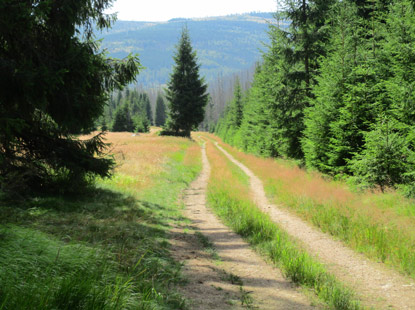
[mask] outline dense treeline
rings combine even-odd
[[[225,114],[216,127],[216,132],[227,141],[247,151],[267,156],[278,156],[300,160],[307,168],[315,169],[337,177],[351,176],[360,184],[367,187],[403,187],[411,195],[415,176],[415,142],[414,138],[415,96],[415,51],[413,44],[415,37],[415,23],[414,4],[409,0],[378,0],[342,1],[338,0],[294,1],[285,0],[284,11],[276,16],[277,20],[292,20],[289,29],[271,24],[269,32],[271,43],[261,65],[257,68],[251,89],[242,95],[236,86],[234,100],[229,104]],[[242,120],[239,110],[242,105]]]
[[[151,125],[163,126],[166,118],[166,109],[163,96],[159,93],[156,102],[156,114],[153,119],[153,110],[150,101],[149,95],[136,89],[131,89],[127,88],[124,92],[120,91],[113,94],[108,104],[105,109],[104,114],[99,124],[102,130],[109,130],[115,132],[129,131],[130,132],[148,132]]]

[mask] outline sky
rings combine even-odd
[[[187,18],[198,17],[219,16],[242,13],[253,12],[275,12],[277,7],[276,0],[187,0],[146,0],[142,1],[138,0],[115,0],[113,8],[106,12],[111,13],[117,12],[118,20],[151,21],[166,21],[172,18]]]

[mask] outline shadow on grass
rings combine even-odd
[[[56,196],[30,197],[25,202],[0,199],[0,226],[7,232],[17,226],[32,231],[34,235],[38,232],[47,233],[45,248],[50,248],[48,241],[52,244],[63,241],[63,244],[84,246],[97,249],[104,254],[103,259],[115,262],[116,269],[120,276],[134,279],[128,287],[139,294],[145,303],[151,304],[163,305],[172,309],[184,309],[184,300],[172,290],[171,286],[183,282],[180,274],[181,264],[174,261],[169,252],[166,232],[174,215],[171,207],[155,204],[148,201],[141,201],[129,195],[105,189],[96,188],[83,195],[70,197]],[[37,261],[45,255],[44,251],[30,255],[30,260]],[[22,241],[17,239],[13,246],[18,249]],[[17,270],[24,270],[25,266],[16,266]],[[54,255],[58,257],[61,250],[57,249]],[[64,272],[62,277],[66,277],[68,273]],[[17,282],[9,285],[21,285]],[[16,253],[22,253],[19,249]]]
[[[138,200],[132,196],[106,189],[95,188],[82,195],[69,197],[57,196],[29,197],[25,202],[0,199],[0,224],[14,224],[36,229],[53,235],[65,242],[79,242],[106,248],[116,255],[119,262],[128,265],[136,261],[138,255],[148,252],[165,257],[167,253],[167,242],[163,239],[173,217],[170,213],[168,207],[146,201]]]

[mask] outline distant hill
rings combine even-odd
[[[138,53],[142,64],[148,69],[141,72],[138,79],[138,83],[147,86],[165,84],[168,80],[173,63],[172,57],[183,26],[188,26],[193,46],[196,50],[201,68],[201,73],[208,82],[220,75],[226,75],[246,69],[250,67],[259,60],[263,43],[270,42],[267,35],[268,23],[273,22],[272,13],[251,13],[240,15],[232,15],[221,17],[215,17],[192,19],[175,18],[166,22],[151,22],[117,21],[109,31],[98,34],[98,38],[103,38],[102,47],[108,50],[110,57],[123,58],[131,52]]]

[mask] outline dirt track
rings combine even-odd
[[[221,223],[206,206],[206,190],[210,172],[210,168],[205,149],[202,149],[203,170],[201,174],[191,185],[185,193],[184,202],[186,207],[184,215],[192,221],[190,227],[176,227],[172,232],[173,245],[172,249],[173,255],[176,259],[185,263],[184,274],[189,279],[189,283],[181,289],[182,293],[192,301],[191,309],[275,309],[317,309],[310,305],[310,301],[291,282],[284,278],[279,270],[269,265],[251,249],[247,243]],[[215,259],[204,250],[193,231],[199,231],[215,245],[218,258]],[[230,283],[231,276],[239,279],[243,282]]]
[[[362,255],[356,253],[341,242],[334,240],[330,235],[322,233],[297,217],[277,206],[269,203],[266,197],[262,183],[247,167],[238,161],[216,143],[216,145],[230,160],[244,171],[250,177],[251,188],[254,199],[259,208],[270,215],[273,221],[288,233],[303,243],[309,253],[317,257],[320,261],[326,265],[329,271],[336,275],[338,279],[347,284],[355,290],[365,305],[374,307],[374,309],[415,309],[415,281],[404,277],[393,271],[388,269],[384,264],[372,262]]]

